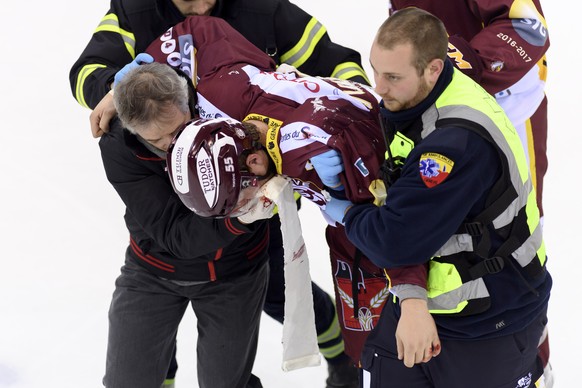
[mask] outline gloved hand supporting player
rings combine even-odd
[[[310,158],[312,164],[323,184],[329,188],[336,190],[344,190],[340,180],[339,174],[344,171],[344,168],[341,155],[337,151],[333,149]]]
[[[352,202],[348,200],[337,199],[332,197],[327,203],[325,209],[321,210],[331,219],[337,223],[344,225],[344,221],[343,220],[347,211],[353,206]]]
[[[144,53],[139,53],[133,61],[127,64],[120,70],[115,74],[114,79],[114,86],[123,79],[126,74],[131,70],[142,64],[149,63],[153,63],[154,59],[150,54]]]

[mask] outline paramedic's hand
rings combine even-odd
[[[260,220],[269,219],[274,215],[274,211],[275,203],[263,195],[258,202],[246,213],[236,218],[243,224],[250,224],[256,221]]]
[[[137,67],[142,64],[147,63],[152,63],[154,60],[152,56],[146,53],[139,53],[133,61],[127,64],[120,70],[115,74],[113,86],[117,85],[124,77],[129,71]]]
[[[105,133],[109,132],[109,124],[111,121],[117,114],[113,101],[113,91],[108,92],[103,98],[97,105],[90,115],[90,121],[91,131],[94,138],[99,138]]]
[[[347,211],[353,206],[352,202],[348,200],[343,200],[332,197],[326,204],[326,207],[322,211],[331,219],[337,223],[344,225],[343,220]]]
[[[426,363],[433,357],[439,356],[441,350],[441,346],[434,320],[428,309],[426,299],[406,299],[401,302],[401,316],[395,333],[397,345],[398,359],[403,360],[405,366],[410,368],[417,364],[422,362]]]
[[[312,164],[323,184],[329,188],[336,190],[342,190],[343,186],[340,180],[339,174],[344,171],[344,168],[341,156],[337,151],[333,149],[310,158]]]

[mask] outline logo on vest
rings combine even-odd
[[[420,176],[424,183],[429,189],[441,183],[448,177],[455,163],[450,159],[438,153],[425,153],[420,156],[419,167]]]

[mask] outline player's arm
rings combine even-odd
[[[491,95],[504,90],[517,82],[543,58],[549,46],[547,25],[540,6],[539,1],[525,2],[510,0],[497,1],[487,0],[474,0],[470,2],[472,11],[483,23],[483,29],[469,41],[457,35],[450,35],[449,56],[457,67],[483,86]]]

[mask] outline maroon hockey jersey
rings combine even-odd
[[[325,205],[323,186],[316,173],[310,165],[309,158],[333,148],[340,152],[347,167],[343,182],[349,199],[355,202],[368,202],[373,198],[368,188],[377,177],[377,171],[384,157],[385,147],[378,121],[378,98],[369,87],[354,82],[337,79],[314,77],[297,77],[295,73],[274,73],[275,65],[270,58],[250,43],[223,20],[210,17],[191,17],[171,28],[146,50],[159,62],[164,62],[183,71],[192,77],[198,91],[198,106],[201,118],[228,116],[241,121],[251,117],[270,121],[267,148],[277,167],[278,172],[295,179],[295,189],[321,207]]]
[[[327,194],[309,159],[332,148],[342,155],[345,171],[341,178],[346,189],[346,196],[354,202],[369,202],[375,199],[371,192],[378,183],[378,170],[384,158],[385,145],[378,120],[379,99],[369,87],[360,84],[337,79],[313,77],[299,77],[294,73],[273,72],[275,66],[270,58],[250,44],[237,32],[222,20],[210,17],[191,17],[172,28],[158,40],[153,42],[147,50],[156,60],[178,68],[191,76],[197,89],[200,117],[209,118],[228,116],[238,120],[257,119],[269,123],[266,147],[277,168],[278,172],[292,178],[294,187],[301,195],[321,207],[325,206]],[[365,339],[376,323],[389,294],[385,272],[362,255],[359,266],[353,267],[356,249],[347,239],[343,227],[330,227],[326,231],[335,283],[336,302],[347,353],[357,362]],[[411,269],[394,271],[393,284],[413,284],[426,287],[426,272],[424,267],[418,266]],[[358,292],[356,304],[352,292],[355,283]]]
[[[429,0],[390,0],[389,5],[389,13],[408,7],[417,7],[432,13],[443,21],[449,34],[449,56],[457,67],[471,77],[493,95],[508,89],[520,80],[543,59],[550,45],[546,23],[539,0],[451,0],[444,2]],[[540,77],[545,82],[545,63],[539,63]]]

